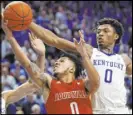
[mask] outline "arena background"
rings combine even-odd
[[[131,59],[132,57],[132,1],[24,1],[31,6],[33,10],[34,20],[35,22],[45,28],[49,29],[55,33],[59,36],[71,41],[74,37],[79,38],[77,31],[80,29],[84,30],[85,40],[88,43],[93,45],[91,46],[97,47],[95,36],[93,29],[95,22],[104,17],[109,17],[117,19],[123,24],[125,31],[123,38],[122,36],[121,44],[116,46],[114,51],[118,53],[127,53]],[[11,48],[10,44],[6,40],[3,32],[1,35],[1,49],[2,47],[1,54],[1,69],[2,69],[1,73],[2,91],[13,89],[24,83],[29,78],[26,72],[19,62],[16,60]],[[7,113],[11,113],[13,114],[17,113],[32,114],[45,114],[46,112],[44,105],[45,105],[41,95],[37,92],[33,95],[29,95],[18,102],[9,105],[7,109]],[[35,62],[37,58],[37,55],[31,47],[29,40],[28,34],[29,30],[18,32],[13,32],[16,39],[31,61]],[[51,74],[53,73],[52,66],[59,52],[56,48],[50,47],[46,45],[46,71]],[[132,80],[126,77],[125,78],[125,86],[127,90],[127,105],[131,110],[132,106]],[[8,1],[4,1],[4,7],[10,2]]]

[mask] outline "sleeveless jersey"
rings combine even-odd
[[[92,109],[90,99],[89,101],[89,96],[86,94],[84,84],[82,80],[75,80],[71,83],[65,83],[61,81],[53,80],[52,80],[51,84],[51,88],[50,93],[48,99],[46,103],[46,109],[48,114],[82,114],[80,113],[90,114],[92,113]]]
[[[1,114],[6,114],[6,103],[4,99],[2,97],[1,99]]]
[[[126,67],[123,59],[120,55],[116,54],[108,55],[102,52],[95,48],[94,47],[93,52],[91,59],[92,62],[98,72],[100,76],[100,86],[97,92],[96,92],[92,98],[92,102],[93,110],[106,110],[108,108],[118,108],[125,107],[126,103],[126,89],[124,85],[124,79],[126,71]]]

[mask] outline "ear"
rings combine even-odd
[[[117,34],[116,35],[115,33],[114,38],[116,41],[119,37],[119,35]]]
[[[75,72],[75,68],[73,67],[72,66],[69,70],[70,73],[74,73]]]

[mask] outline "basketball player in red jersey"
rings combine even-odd
[[[56,77],[57,78],[55,78],[50,75],[46,73],[42,73],[40,69],[36,64],[31,62],[26,55],[22,52],[20,47],[13,36],[11,31],[7,26],[7,22],[4,22],[2,18],[2,27],[15,54],[17,58],[23,66],[24,66],[32,80],[42,91],[43,96],[46,103],[46,107],[48,115],[49,114],[51,113],[56,114],[60,114],[64,113],[71,114],[82,114],[80,113],[87,114],[92,114],[92,110],[91,103],[89,97],[89,96],[94,94],[98,88],[99,86],[99,76],[96,70],[89,59],[85,47],[85,42],[81,37],[79,43],[75,40],[74,39],[75,43],[76,50],[80,53],[83,63],[83,64],[86,69],[88,74],[88,78],[82,79],[75,79],[80,75],[81,71],[81,66],[79,58],[78,58],[72,54],[64,53],[64,55],[59,58],[55,63],[54,68],[54,73]],[[33,34],[29,34],[31,40],[37,39],[36,38]]]

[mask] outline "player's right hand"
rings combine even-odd
[[[29,36],[32,48],[33,48],[38,55],[43,56],[45,55],[45,46],[43,42],[41,41],[43,40],[38,39],[33,33],[29,33]]]
[[[84,36],[82,32],[81,31],[80,29],[79,31],[80,39],[79,43],[74,37],[74,41],[76,49],[80,54],[82,57],[87,57],[85,56],[89,57],[87,52],[86,45],[84,38]]]
[[[7,40],[8,40],[12,37],[13,37],[12,31],[8,28],[7,23],[8,25],[8,21],[6,20],[4,20],[4,14],[3,16],[4,8],[2,8],[2,12],[1,16],[2,22],[1,20],[2,24],[2,28],[6,35]]]

